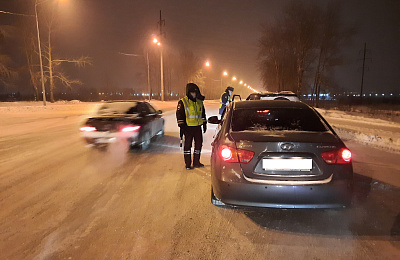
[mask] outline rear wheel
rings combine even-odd
[[[213,189],[211,186],[211,203],[216,206],[226,206],[226,204],[222,202],[222,201],[217,198],[216,197],[213,191]]]
[[[140,146],[141,150],[143,151],[147,150],[150,144],[151,140],[150,133],[148,132],[147,131],[144,135],[143,140],[142,138],[142,142]]]

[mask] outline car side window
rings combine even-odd
[[[149,110],[150,115],[151,114],[155,114],[156,112],[155,108],[148,103],[146,103],[147,106]]]
[[[138,113],[143,115],[147,115],[149,112],[149,110],[145,104],[141,103],[140,103],[137,105],[138,109]]]

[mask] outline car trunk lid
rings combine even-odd
[[[231,132],[231,137],[235,142],[236,148],[241,149],[249,150],[254,152],[254,157],[250,162],[241,164],[244,176],[251,178],[265,180],[309,180],[326,179],[332,174],[330,169],[321,158],[320,153],[329,150],[337,149],[342,144],[335,134],[328,131],[322,132],[278,131],[242,131],[240,132]]]

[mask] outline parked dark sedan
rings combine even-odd
[[[348,206],[351,202],[353,181],[353,174],[350,150],[345,145],[331,127],[317,111],[302,102],[276,101],[261,101],[253,101],[233,102],[228,106],[222,121],[215,117],[209,117],[209,123],[220,124],[218,132],[212,144],[211,169],[211,202],[215,205],[229,204],[233,205],[286,208],[332,208]]]
[[[143,101],[111,101],[102,103],[96,112],[95,115],[87,119],[84,125],[80,128],[83,138],[88,144],[97,145],[105,145],[116,142],[120,140],[126,141],[131,146],[139,145],[143,151],[147,149],[153,137],[157,135],[162,136],[164,133],[164,121],[161,110],[156,110],[150,103]]]

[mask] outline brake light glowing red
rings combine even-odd
[[[352,155],[350,150],[346,148],[342,148],[338,150],[334,150],[321,153],[321,156],[326,163],[329,164],[346,164],[351,162]]]
[[[342,148],[340,151],[341,159],[342,157],[343,161],[348,162],[350,162],[352,157],[352,154],[350,150],[345,148]]]
[[[222,160],[226,162],[230,162],[232,163],[236,162],[245,163],[249,163],[253,157],[255,152],[242,149],[238,149],[224,145],[221,145],[219,149],[219,154]]]
[[[80,131],[87,132],[92,132],[98,130],[94,127],[90,126],[83,126],[85,127],[81,127],[80,130]]]
[[[139,130],[140,128],[140,126],[126,126],[120,131],[125,132],[134,132]]]
[[[224,159],[226,161],[232,159],[232,155],[233,157],[231,149],[228,147],[224,148],[223,148],[220,153],[223,160]]]

